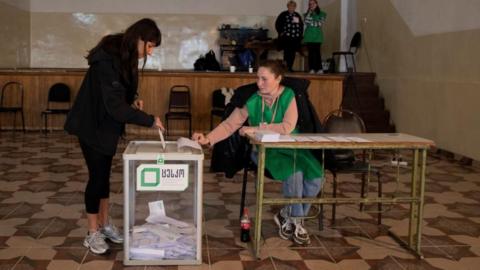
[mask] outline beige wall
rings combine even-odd
[[[193,64],[200,54],[204,54],[210,49],[217,50],[217,59],[219,59],[217,41],[219,35],[217,29],[221,24],[228,24],[252,27],[256,26],[270,28],[273,22],[271,18],[264,16],[229,16],[207,15],[181,15],[123,14],[100,14],[56,13],[31,13],[32,44],[31,49],[32,54],[31,61],[31,67],[87,67],[86,62],[83,57],[99,40],[103,36],[107,34],[122,31],[130,24],[143,17],[149,17],[155,20],[162,32],[162,45],[156,50],[152,59],[151,67],[158,68],[160,63],[164,69],[193,69]]]
[[[253,0],[243,3],[241,8],[235,8],[227,13],[226,1],[210,0],[200,8],[194,9],[185,3],[180,7],[172,0],[162,2],[161,6],[148,0],[143,0],[132,6],[131,2],[123,1],[121,5],[111,7],[109,13],[102,13],[101,6],[94,7],[88,2],[70,2],[75,4],[69,5],[57,0],[42,1],[42,5],[36,2],[0,0],[1,12],[5,12],[8,16],[2,16],[3,28],[10,29],[1,38],[19,40],[16,44],[22,44],[22,48],[12,53],[11,49],[16,50],[16,46],[8,45],[8,53],[2,54],[2,67],[69,68],[86,67],[85,53],[95,45],[103,35],[124,30],[129,24],[143,17],[151,17],[157,22],[163,33],[163,43],[150,60],[146,68],[181,69],[192,69],[195,60],[210,49],[214,49],[219,60],[219,49],[217,44],[218,34],[217,28],[222,24],[228,24],[246,27],[263,27],[269,29],[269,37],[276,37],[274,26],[276,14],[285,9],[285,1],[279,4],[277,0],[269,0],[253,6]],[[340,0],[319,1],[328,15],[327,22],[324,28],[326,40],[322,48],[324,59],[330,56],[333,50],[338,50],[339,30],[339,16]],[[221,14],[236,14],[245,9],[246,14],[265,14],[263,15],[217,15]],[[303,14],[305,10],[302,1],[298,1],[298,12]],[[270,58],[281,58],[281,52],[271,51]],[[12,5],[26,3],[18,6],[23,10],[2,3],[6,2]],[[150,6],[149,13],[139,13],[147,10]],[[21,11],[29,8],[33,12]],[[205,6],[215,7],[206,10]],[[155,13],[154,9],[164,11]],[[16,30],[21,26],[22,31]]]
[[[29,67],[30,55],[30,17],[28,12],[19,9],[0,2],[0,68],[8,67],[10,68],[25,67]]]
[[[434,34],[420,34],[428,32],[424,23],[417,23],[414,16],[427,16],[433,26],[437,20],[448,19],[453,20],[454,16],[442,17],[440,12],[426,12],[422,14],[409,9],[415,9],[415,1],[408,1],[410,5],[405,4],[394,6],[391,1],[381,0],[358,0],[358,25],[364,36],[364,44],[357,59],[360,71],[372,71],[377,73],[377,81],[398,131],[417,135],[432,139],[437,143],[438,147],[480,160],[480,146],[478,138],[480,138],[480,57],[476,51],[480,48],[480,28],[452,31],[449,27],[440,32],[436,25],[432,27]],[[440,1],[435,5],[430,8],[438,11],[451,9],[454,5],[461,5],[466,1]],[[469,1],[471,9],[479,10],[480,2]],[[409,18],[404,18],[401,14],[409,14]],[[460,12],[457,17],[462,16]]]

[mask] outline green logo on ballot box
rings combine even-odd
[[[136,182],[137,190],[142,191],[181,191],[185,190],[188,186],[188,164],[143,164],[137,167]]]

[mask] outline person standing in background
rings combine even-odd
[[[308,52],[308,64],[310,73],[323,73],[322,67],[321,54],[321,45],[324,40],[324,36],[323,32],[322,27],[325,22],[326,17],[326,13],[319,9],[317,0],[309,0],[309,6],[304,18],[305,24],[305,29],[303,42],[307,46]]]
[[[278,16],[275,23],[275,27],[278,34],[278,40],[280,48],[282,48],[284,52],[284,60],[286,63],[288,71],[292,72],[296,52],[300,49],[302,40],[303,32],[303,22],[300,14],[295,11],[297,5],[295,1],[288,1],[287,6],[288,10],[281,13]]]
[[[125,124],[129,123],[164,130],[163,125],[159,118],[142,111],[143,102],[137,99],[138,77],[138,60],[143,58],[143,67],[147,60],[147,55],[152,55],[154,47],[160,46],[162,34],[153,20],[145,18],[138,21],[129,27],[125,32],[106,36],[88,53],[87,58],[89,66],[73,106],[67,117],[64,128],[68,133],[78,137],[81,149],[88,168],[89,177],[84,195],[88,224],[88,233],[83,243],[92,253],[102,254],[108,251],[109,247],[105,239],[118,244],[123,243],[123,235],[110,220],[109,211],[110,175],[112,160],[117,148],[118,140],[125,130]]]

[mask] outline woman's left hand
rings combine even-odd
[[[245,134],[250,133],[254,133],[257,128],[255,127],[246,126],[242,127],[239,131],[239,133],[241,136],[245,136]]]
[[[144,103],[143,100],[135,100],[133,104],[135,109],[142,110],[143,112],[143,107]]]

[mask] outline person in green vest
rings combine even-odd
[[[268,60],[259,66],[257,73],[257,81],[258,91],[251,96],[242,108],[235,108],[231,115],[208,134],[194,133],[192,138],[201,144],[213,146],[214,144],[227,138],[237,130],[243,135],[261,130],[270,130],[282,134],[292,134],[297,133],[296,126],[298,114],[294,91],[281,84],[285,68],[280,60]],[[283,182],[283,196],[290,198],[316,197],[322,187],[324,172],[322,166],[308,149],[266,149],[265,166],[274,179]],[[310,238],[308,232],[304,226],[304,217],[308,215],[310,204],[292,204],[284,207],[273,218],[279,229],[279,235],[282,239],[291,240],[300,245],[310,245]],[[249,127],[242,124],[248,119]],[[255,162],[257,155],[252,155]]]
[[[323,32],[322,27],[325,22],[326,17],[326,13],[319,8],[317,0],[309,0],[309,7],[307,12],[304,16],[304,20],[305,28],[303,42],[307,46],[308,52],[308,64],[310,73],[323,73],[321,59],[321,45],[324,41],[324,36]]]

